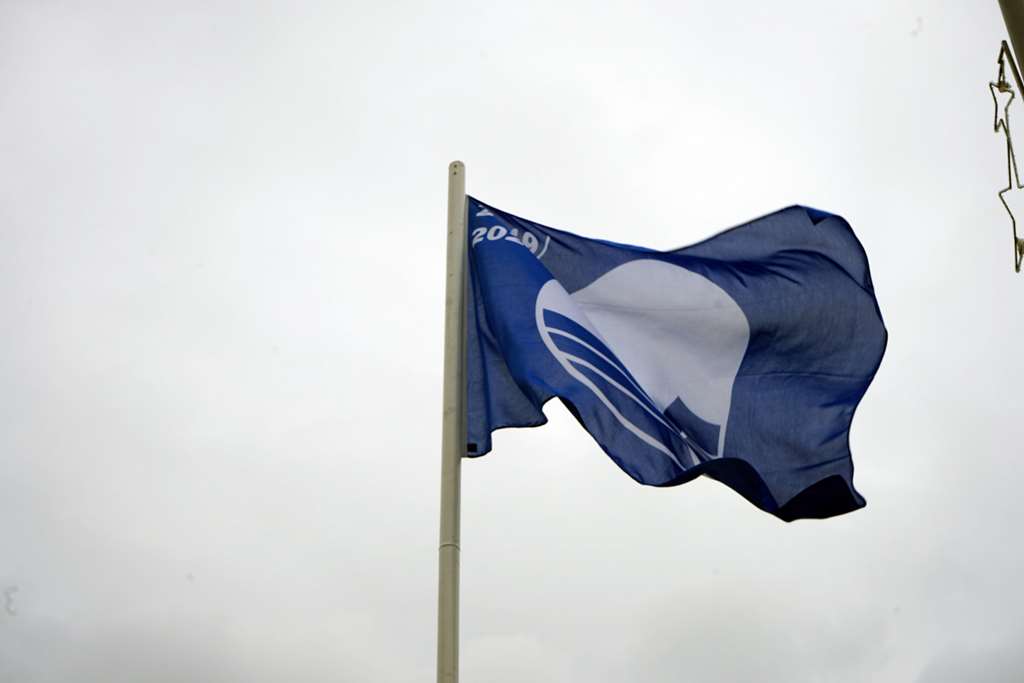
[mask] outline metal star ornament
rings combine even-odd
[[[1013,234],[1014,264],[1015,271],[1019,273],[1024,259],[1024,239],[1019,238],[1015,216],[1018,208],[1024,216],[1024,186],[1020,181],[1010,126],[1010,106],[1015,101],[1016,93],[1022,89],[1020,74],[1006,41],[1003,40],[997,61],[999,68],[997,81],[988,83],[995,107],[993,125],[994,132],[1004,134],[1006,140],[1008,185],[997,194],[1010,217]],[[1012,85],[1006,78],[1006,67],[1008,63],[1015,81]]]

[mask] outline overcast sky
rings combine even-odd
[[[831,520],[783,524],[710,479],[664,490],[637,486],[554,401],[544,428],[498,432],[493,454],[466,463],[463,474],[462,680],[468,682],[882,681],[930,683],[1018,681],[1024,677],[1024,549],[1021,544],[1024,431],[1024,276],[1013,273],[1010,224],[995,192],[1005,184],[1005,154],[988,89],[1004,30],[996,1],[558,3],[64,2],[5,0],[0,15],[0,681],[428,682],[434,677],[446,167],[453,158],[466,161],[469,192],[508,211],[575,233],[671,249],[795,202],[845,215],[866,247],[890,340],[886,358],[853,423],[852,447],[865,509]]]

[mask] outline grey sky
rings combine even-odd
[[[512,212],[582,234],[662,248],[676,247],[794,202],[847,216],[866,248],[891,339],[886,359],[854,422],[851,446],[867,509],[829,521],[783,524],[711,480],[666,490],[637,487],[554,402],[542,429],[497,433],[494,453],[464,466],[462,672],[464,681],[1013,681],[1024,677],[1021,533],[1024,442],[1021,277],[1013,274],[1009,221],[997,199],[1006,164],[987,88],[1004,31],[996,2],[484,3],[0,2],[0,381],[0,579],[16,614],[0,609],[0,681],[420,681],[433,679],[446,164],[465,160],[470,193]]]

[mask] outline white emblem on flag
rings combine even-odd
[[[639,259],[617,266],[587,286],[571,294],[555,279],[542,286],[536,301],[536,323],[545,345],[569,375],[588,388],[623,427],[685,468],[704,459],[722,456],[734,382],[749,341],[749,323],[741,308],[721,287],[697,273],[661,260]],[[671,432],[679,434],[690,447],[691,464],[680,463],[662,436],[643,429],[623,414],[623,400],[633,404]]]

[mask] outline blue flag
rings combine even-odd
[[[695,245],[665,252],[581,237],[514,216],[469,197],[469,288],[467,313],[468,413],[468,456],[479,456],[491,451],[491,433],[498,428],[536,426],[547,422],[541,406],[557,395],[610,458],[638,483],[670,487],[704,474],[731,487],[756,506],[784,520],[830,517],[865,506],[854,486],[848,435],[853,414],[882,360],[887,336],[874,293],[865,252],[843,218],[800,206],[790,207],[721,233]]]

